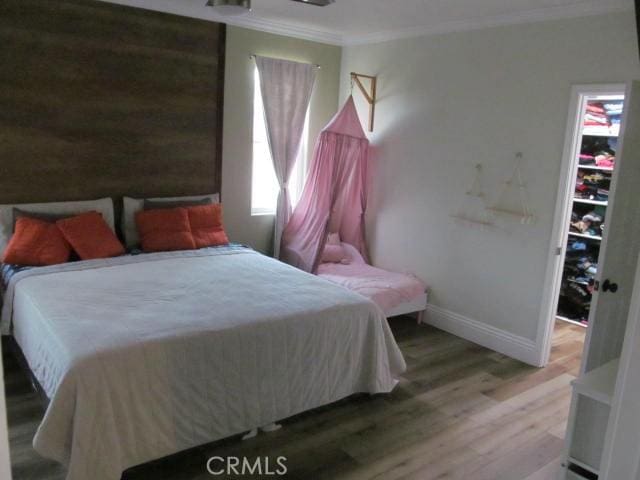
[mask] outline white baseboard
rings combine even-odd
[[[526,338],[518,336],[478,321],[430,304],[427,307],[426,323],[445,331],[490,349],[534,366],[538,366],[539,358],[539,353],[535,342]]]

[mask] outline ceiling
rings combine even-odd
[[[553,19],[574,17],[629,10],[633,9],[633,0],[339,0],[327,7],[318,7],[285,0],[253,0],[253,9],[249,14],[237,17],[218,17],[211,8],[204,6],[206,0],[101,0],[187,16],[212,20],[264,31],[338,45],[363,44],[421,35],[450,32]]]

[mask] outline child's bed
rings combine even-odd
[[[317,270],[318,275],[332,282],[336,283],[371,299],[382,309],[387,317],[416,313],[418,322],[422,322],[427,303],[427,288],[423,281],[412,275],[388,271],[368,265],[354,246],[345,243],[340,243],[347,254],[348,263],[328,262],[321,263]]]

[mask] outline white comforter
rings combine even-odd
[[[164,253],[76,263],[30,270],[14,275],[6,292],[2,323],[13,322],[14,334],[32,369],[51,401],[33,442],[37,451],[68,466],[68,480],[118,480],[126,468],[279,420],[360,392],[389,392],[406,366],[381,310],[362,296],[246,249],[213,249],[190,252]]]

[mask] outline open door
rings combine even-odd
[[[619,179],[620,191],[616,199],[614,224],[607,254],[607,262],[602,278],[618,283],[618,291],[610,295],[601,290],[596,314],[604,319],[599,322],[599,328],[593,330],[591,342],[594,348],[590,350],[587,360],[587,368],[609,358],[620,357],[604,448],[600,478],[610,480],[626,478],[635,479],[640,475],[639,465],[640,457],[640,263],[637,258],[640,242],[640,221],[638,184],[634,184],[640,177],[640,82],[634,82],[629,103],[623,153],[625,166]],[[612,340],[603,342],[598,339],[602,336]]]

